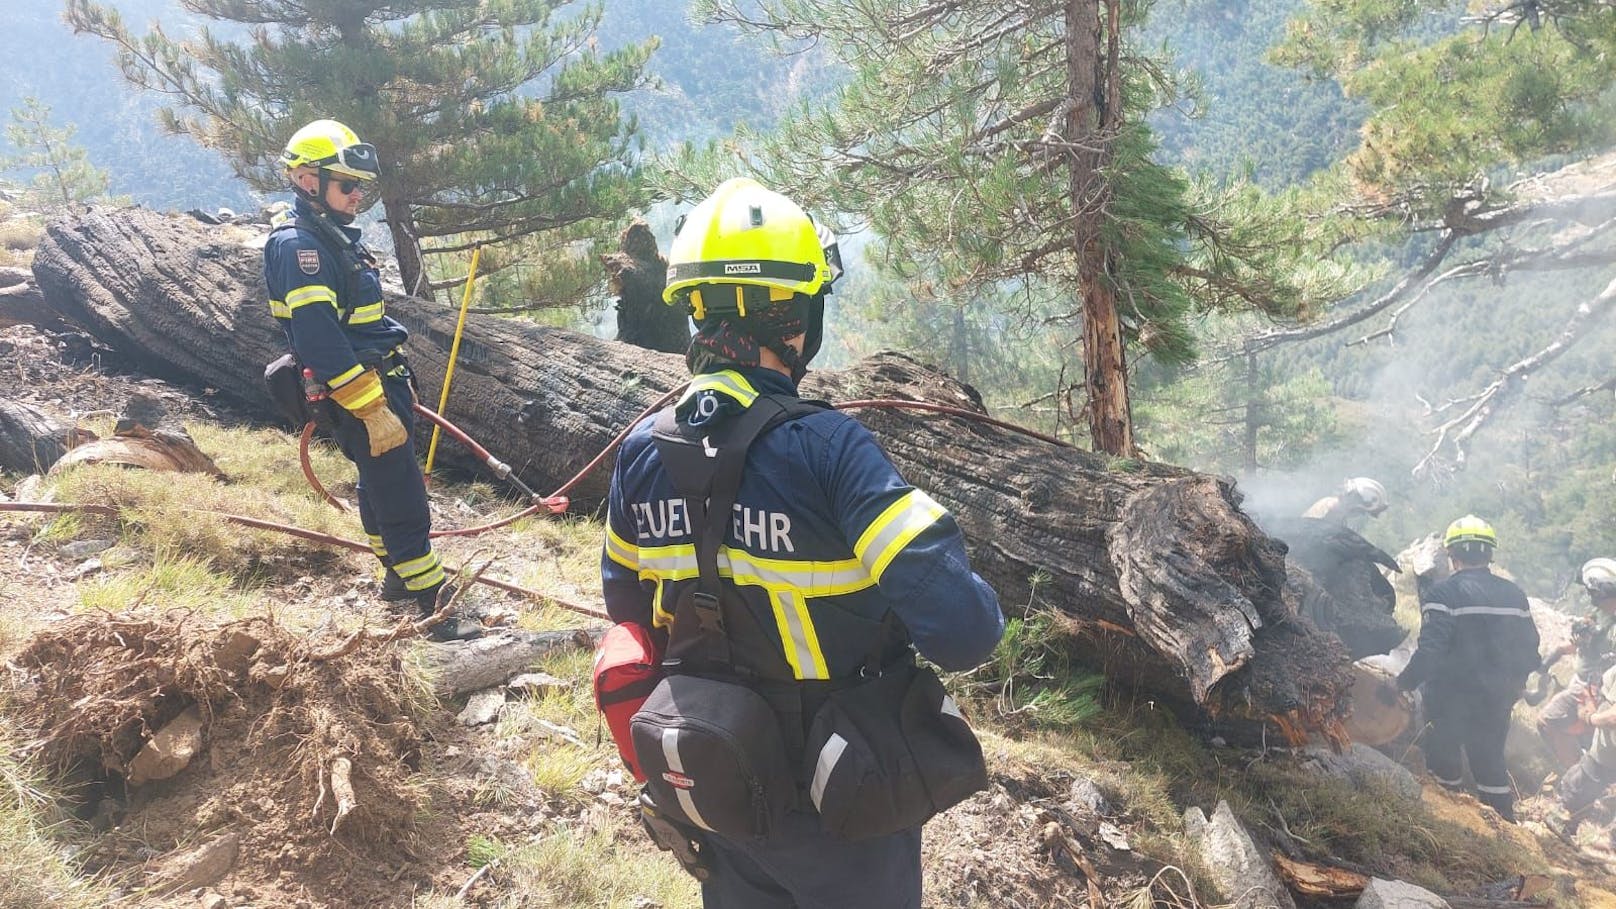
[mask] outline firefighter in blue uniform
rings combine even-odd
[[[737,590],[799,680],[837,680],[856,675],[870,648],[870,627],[894,614],[917,651],[946,670],[964,670],[985,662],[1002,633],[1003,619],[995,592],[969,568],[962,532],[951,515],[924,492],[905,483],[867,428],[845,413],[823,410],[782,424],[750,447],[720,561],[725,583]],[[822,339],[823,298],[841,265],[833,244],[796,204],[749,179],[726,181],[687,217],[672,244],[666,302],[689,306],[699,329],[686,358],[694,379],[675,410],[681,423],[714,426],[741,413],[762,394],[793,395]],[[706,909],[861,909],[919,909],[921,888],[920,828],[849,843],[822,832],[811,806],[788,813],[785,829],[760,842],[737,842],[709,833],[702,850],[709,867],[702,893]],[[653,444],[651,418],[634,428],[621,449],[611,484],[602,571],[605,602],[613,621],[638,623],[664,636],[673,618],[666,593],[671,583],[696,575],[694,531]]]
[[[1423,699],[1431,725],[1424,747],[1427,769],[1444,788],[1459,789],[1463,782],[1461,755],[1468,760],[1478,799],[1496,810],[1506,820],[1515,822],[1513,791],[1504,756],[1511,711],[1529,673],[1539,665],[1539,639],[1525,593],[1513,582],[1493,574],[1488,567],[1497,545],[1496,531],[1481,518],[1469,514],[1449,524],[1443,540],[1454,573],[1423,593],[1421,627],[1416,650],[1397,680],[1398,688],[1409,692],[1423,685]]]
[[[351,226],[362,202],[362,188],[379,176],[378,154],[349,128],[334,120],[317,120],[295,132],[280,157],[297,200],[291,216],[275,226],[265,246],[265,276],[271,312],[283,329],[295,359],[327,392],[337,442],[358,470],[357,495],[361,520],[374,553],[384,567],[383,599],[416,604],[422,615],[432,615],[445,588],[445,573],[429,539],[430,517],[423,478],[413,450],[412,381],[401,351],[409,332],[387,314],[375,260],[360,241],[360,230]],[[427,632],[436,641],[477,636],[477,624],[450,617]]]

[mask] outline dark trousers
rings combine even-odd
[[[921,909],[921,829],[917,828],[891,835],[850,842],[822,833],[818,815],[794,812],[787,815],[779,833],[762,844],[740,843],[709,834],[707,838],[714,874],[702,887],[703,909]]]
[[[1427,769],[1436,780],[1447,788],[1458,789],[1462,784],[1464,759],[1468,760],[1478,799],[1496,810],[1505,820],[1514,821],[1514,795],[1504,756],[1511,711],[1520,687],[1493,689],[1461,684],[1455,685],[1432,682],[1425,686],[1423,697],[1431,727],[1423,744]]]
[[[405,443],[377,457],[370,456],[368,434],[362,422],[334,403],[327,405],[334,415],[336,439],[345,456],[357,466],[359,479],[356,488],[361,522],[367,534],[381,539],[385,547],[385,556],[378,552],[383,563],[390,567],[418,560],[432,552],[429,536],[430,516],[423,477],[413,446],[414,421],[411,394],[407,377],[383,378],[383,386],[390,407],[400,420],[409,436]]]

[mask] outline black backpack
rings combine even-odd
[[[902,660],[884,664],[892,637],[908,642],[899,622],[888,614],[859,676],[841,681],[797,681],[783,654],[739,595],[720,580],[716,556],[726,536],[748,449],[759,436],[782,423],[826,409],[828,404],[765,394],[742,415],[709,432],[676,422],[673,407],[662,411],[653,429],[653,440],[677,492],[685,498],[695,531],[699,579],[677,597],[664,666],[667,673],[630,723],[635,753],[645,774],[647,794],[667,818],[737,839],[767,839],[787,810],[812,805],[825,830],[848,840],[877,836],[916,826],[988,784],[980,746],[933,671],[916,666],[907,646]],[[784,715],[765,692],[783,687],[815,688],[813,720],[804,740],[800,715]]]

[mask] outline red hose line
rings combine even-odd
[[[310,457],[309,448],[316,426],[315,421],[311,420],[305,424],[301,434],[299,448],[299,463],[306,480],[315,491],[329,504],[341,512],[347,512],[346,506],[325,488],[314,471]]]

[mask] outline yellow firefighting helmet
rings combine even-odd
[[[322,119],[312,122],[295,132],[288,142],[281,156],[282,163],[288,170],[303,166],[315,167],[338,175],[366,181],[374,179],[379,175],[379,160],[374,146],[362,142],[350,128],[336,120]]]
[[[1445,531],[1443,543],[1446,548],[1459,550],[1466,553],[1479,552],[1478,546],[1490,551],[1498,546],[1496,532],[1488,522],[1474,515],[1467,515],[1452,522]]]
[[[709,314],[736,312],[744,317],[747,307],[789,301],[799,294],[810,297],[820,294],[834,278],[825,247],[812,219],[796,203],[748,178],[736,178],[724,182],[684,218],[671,245],[664,301],[670,304],[686,302],[699,322]]]

